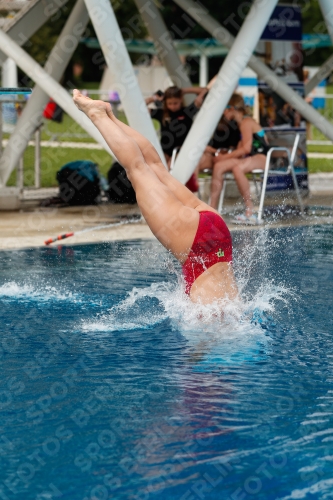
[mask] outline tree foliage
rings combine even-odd
[[[327,34],[328,32],[327,27],[320,8],[318,0],[302,0],[301,4],[303,25],[303,33],[316,34]],[[318,48],[304,51],[304,64],[310,66],[319,66],[324,63],[327,58],[332,54],[332,47],[326,48]]]
[[[61,31],[76,0],[69,0],[66,4],[42,27],[34,34],[24,47],[31,56],[43,66]],[[171,0],[156,0],[167,26],[175,38],[201,38],[212,37],[204,29],[186,15],[183,10]],[[213,17],[227,28],[233,35],[237,35],[252,2],[241,0],[201,0],[202,4]],[[143,38],[147,37],[147,32],[133,0],[111,0],[120,27],[125,38]],[[287,3],[301,6],[303,21],[303,33],[327,33],[327,29],[317,0],[292,0]],[[92,62],[96,51],[88,50],[83,44],[79,44],[67,71],[67,77],[71,75],[71,67],[76,61],[82,62],[85,68],[84,79],[99,81],[101,74],[101,67],[97,67]],[[305,64],[320,65],[332,52],[331,48],[311,50],[305,53]],[[215,58],[210,61],[213,73],[221,63],[221,59]],[[84,36],[95,37],[95,32],[90,22]],[[191,66],[195,67],[194,61]]]

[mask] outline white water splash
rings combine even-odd
[[[32,300],[40,302],[55,301],[53,300],[64,301],[80,302],[76,294],[72,292],[64,290],[59,290],[58,288],[47,285],[41,285],[35,286],[30,284],[11,281],[12,282],[7,282],[0,286],[0,297],[4,300]]]
[[[141,329],[152,329],[155,325],[160,324],[164,321],[169,321],[171,329],[179,331],[187,338],[193,340],[202,338],[207,340],[207,334],[210,341],[225,338],[232,338],[236,335],[249,334],[250,330],[258,332],[258,325],[268,319],[260,316],[263,312],[274,312],[277,302],[287,303],[290,298],[289,291],[286,287],[275,285],[268,282],[261,286],[258,292],[249,300],[241,302],[229,301],[218,301],[210,305],[202,305],[193,303],[185,293],[181,285],[173,283],[156,283],[144,288],[133,288],[124,300],[110,309],[109,313],[98,317],[91,321],[83,320],[82,325],[83,331],[108,332]],[[152,299],[155,299],[155,307],[151,307]]]
[[[273,313],[278,302],[285,302],[288,292],[285,288],[269,284],[263,285],[255,296],[251,300],[241,303],[229,302],[217,303],[207,306],[202,306],[192,303],[179,284],[171,283],[156,283],[146,288],[134,288],[123,301],[110,309],[109,313],[91,321],[82,321],[81,331],[94,336],[104,336],[123,331],[132,331],[132,336],[136,329],[142,336],[142,330],[146,330],[148,334],[154,335],[154,328],[159,325],[163,325],[163,329],[171,334],[172,330],[180,333],[186,341],[189,358],[194,361],[193,368],[197,371],[206,371],[226,369],[230,367],[264,359],[270,350],[270,341],[269,328],[273,323],[271,319],[265,315],[265,311]],[[159,307],[149,307],[153,304],[157,303]]]
[[[266,230],[260,230],[255,233],[245,233],[237,249],[237,255],[235,261],[235,272],[242,302],[224,300],[208,305],[194,304],[184,292],[182,278],[178,275],[178,283],[156,283],[144,288],[133,288],[122,302],[111,308],[109,313],[91,321],[84,321],[82,327],[84,331],[109,332],[138,329],[148,329],[164,321],[168,321],[171,329],[179,331],[189,340],[204,340],[208,339],[212,341],[223,338],[235,338],[235,335],[248,335],[252,332],[256,334],[264,330],[258,326],[268,321],[266,313],[273,314],[279,304],[292,311],[292,304],[296,298],[295,292],[283,284],[265,277],[265,267],[270,251],[275,250],[277,243]],[[262,270],[259,284],[249,297],[248,284],[253,273],[257,274],[258,269]],[[157,303],[158,307],[151,308],[151,302]],[[153,255],[149,255],[149,260],[151,263]],[[146,253],[142,258],[147,261]]]

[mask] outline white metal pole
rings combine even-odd
[[[2,147],[3,133],[3,129],[2,112],[2,104],[0,100],[0,158],[2,153]]]
[[[99,41],[107,64],[113,77],[115,86],[114,90],[118,91],[126,116],[131,127],[140,132],[152,143],[158,152],[163,162],[165,162],[165,158],[146,105],[141,92],[124,40],[111,5],[110,0],[85,0],[88,11]]]
[[[16,87],[18,86],[18,82],[17,67],[15,63],[12,58],[7,58],[3,64],[2,67],[2,87]]]
[[[173,43],[173,40],[167,28],[160,12],[155,4],[152,0],[134,0],[148,30],[150,35],[153,39],[155,48],[158,56],[162,63],[165,67],[173,83],[179,87],[183,88],[192,86],[192,84],[179,57],[178,53]],[[194,100],[188,95],[184,97],[189,97],[189,101]]]
[[[247,65],[278,94],[287,102],[289,102],[296,110],[300,112],[303,117],[313,124],[329,139],[333,141],[333,125],[327,120],[284,82],[271,70],[262,62],[256,57],[252,55]],[[172,0],[182,8],[195,20],[210,33],[215,38],[227,47],[232,47],[235,38],[220,24],[211,16],[207,12],[203,7],[192,0]],[[253,29],[257,30],[255,19]],[[332,0],[326,0],[329,2]]]
[[[41,136],[41,127],[40,127],[36,130],[35,135],[35,146],[34,167],[34,174],[35,188],[40,188],[41,186],[40,166],[41,156],[41,150],[40,146]]]
[[[184,183],[189,179],[198,163],[209,140],[214,131],[243,71],[246,66],[269,19],[278,0],[271,0],[270,2],[259,0],[255,0],[218,74],[217,78],[197,116],[176,160],[173,175],[179,180]]]
[[[92,123],[74,104],[72,98],[66,90],[58,83],[37,63],[7,35],[0,29],[0,45],[4,53],[13,58],[18,66],[22,68],[25,73],[41,87],[43,91],[53,98],[56,103],[61,107],[93,138],[100,144],[101,144],[106,151],[111,154],[110,149],[105,141],[97,129]],[[0,186],[6,183],[10,174],[10,170],[5,155],[2,155],[0,162]]]
[[[0,162],[0,173],[4,165],[7,171],[7,179],[9,174],[15,167],[19,159],[27,146],[30,139],[35,131],[41,124],[43,111],[49,99],[48,95],[42,88],[38,86],[38,79],[37,79],[35,88],[19,119],[14,131],[11,135]],[[77,0],[77,1],[66,23],[53,48],[45,65],[45,71],[53,78],[57,81],[59,81],[72,55],[76,48],[89,20],[89,16],[85,5],[84,0]]]
[[[329,33],[333,44],[333,4],[332,0],[319,0],[320,7],[327,27]]]
[[[18,162],[17,169],[17,180],[16,178],[17,183],[17,187],[21,190],[23,189],[24,185],[24,163],[23,156],[21,156]]]
[[[206,87],[208,83],[208,57],[205,53],[201,53],[200,58],[199,77],[199,85],[202,87]]]
[[[317,71],[313,77],[305,84],[305,96],[306,96],[319,84],[332,73],[333,69],[333,55],[329,57]]]

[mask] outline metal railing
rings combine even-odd
[[[17,99],[2,99],[0,102],[0,156],[2,155],[3,151],[7,144],[10,136],[14,129],[16,122],[26,103],[27,102]],[[29,146],[34,145],[34,150],[26,150],[25,157],[30,156],[29,162],[34,164],[34,182],[33,187],[40,188],[41,184],[40,164],[41,158],[41,147],[40,149],[41,134],[40,127],[35,132],[33,141],[29,141]],[[20,159],[16,168],[16,186],[22,190],[24,186],[24,158],[23,155]],[[15,120],[11,123],[5,121],[3,110],[6,105],[13,106],[11,110],[12,116],[14,116],[16,111]],[[19,106],[19,109],[14,110],[15,106]]]

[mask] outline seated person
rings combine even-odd
[[[219,159],[221,154],[226,154],[228,150],[232,150],[236,148],[240,140],[240,132],[237,124],[234,120],[228,121],[223,115],[219,122],[212,138],[206,148],[201,158],[197,168],[199,172],[205,170],[212,170],[215,164]]]
[[[208,89],[197,87],[181,89],[175,86],[166,89],[164,93],[157,93],[146,99],[146,104],[158,101],[163,103],[163,108],[150,109],[151,117],[159,121],[161,128],[161,145],[170,169],[172,153],[174,148],[180,148],[184,142],[193,122],[193,118],[201,106],[205,95]],[[185,107],[183,96],[187,93],[198,94],[193,103]],[[198,186],[196,179],[196,174],[193,174],[188,187],[193,191],[198,191]]]
[[[240,130],[241,136],[241,140],[236,149],[228,154],[219,156],[214,166],[213,170],[211,190],[211,206],[216,209],[218,206],[219,199],[223,184],[224,174],[227,172],[232,172],[234,176],[239,190],[244,200],[246,207],[245,215],[237,216],[239,222],[253,223],[257,220],[253,215],[253,204],[250,195],[250,189],[248,180],[245,174],[250,172],[255,169],[260,169],[264,170],[265,166],[267,152],[269,148],[264,131],[258,123],[251,117],[246,115],[246,107],[242,96],[238,94],[233,94],[225,110],[224,114],[227,120],[235,120]]]

